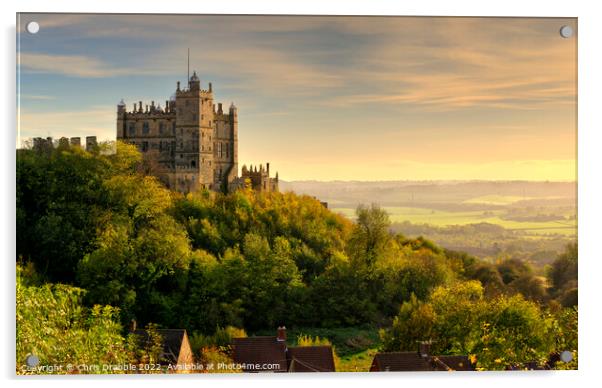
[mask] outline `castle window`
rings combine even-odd
[[[143,142],[142,143],[142,151],[145,152],[148,150],[148,143],[149,142],[145,141]]]
[[[148,122],[144,122],[143,125],[143,134],[148,134],[149,132],[149,124]]]
[[[196,162],[197,161],[193,160],[191,162],[191,167],[194,168],[196,167]]]
[[[229,152],[230,146],[229,148],[229,143],[224,144],[226,145],[226,158],[229,158]]]
[[[192,116],[192,121],[196,121],[197,119],[197,115],[193,113]]]
[[[165,124],[164,122],[160,122],[159,124],[159,128],[160,134],[163,134],[165,129]]]
[[[135,136],[136,134],[135,123],[131,122],[133,123],[129,123],[129,129],[128,127],[129,132],[129,136]]]
[[[182,159],[183,158],[183,154],[180,154],[180,158]]]

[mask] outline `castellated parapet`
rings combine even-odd
[[[153,101],[145,105],[140,101],[133,105],[131,111],[127,111],[126,105],[123,99],[117,106],[117,139],[136,145],[143,154],[154,166],[154,173],[170,188],[185,193],[204,188],[216,191],[232,190],[241,187],[245,182],[238,177],[238,114],[236,106],[232,103],[225,112],[221,103],[214,104],[213,88],[210,82],[207,89],[203,89],[195,71],[188,81],[188,87],[182,89],[178,81],[176,91],[163,107]]]
[[[49,151],[55,148],[55,143],[52,137],[43,138],[39,137],[35,137],[33,140],[33,149],[37,151]],[[72,146],[81,147],[81,137],[73,137],[69,138],[65,137],[61,137],[57,142],[58,147],[62,147],[66,148]],[[90,152],[97,149],[98,145],[96,136],[86,136],[86,151]]]

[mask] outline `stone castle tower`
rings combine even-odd
[[[154,100],[143,108],[141,101],[128,112],[123,99],[117,106],[117,139],[136,145],[148,160],[152,161],[159,178],[172,189],[185,193],[203,188],[218,191],[232,190],[244,186],[245,179],[238,177],[238,116],[236,107],[232,102],[227,111],[223,110],[222,103],[214,104],[212,84],[208,83],[208,89],[203,89],[195,71],[189,79],[187,88],[181,88],[178,81],[176,91],[169,101],[165,101],[165,106],[155,105]],[[270,185],[262,181],[252,185],[255,189],[263,191],[277,191],[277,178],[268,177]]]

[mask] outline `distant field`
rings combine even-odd
[[[500,217],[505,213],[505,210],[497,210],[485,212],[481,211],[462,211],[458,212],[444,211],[432,209],[407,207],[381,207],[389,213],[392,222],[399,222],[408,221],[415,224],[425,223],[437,226],[464,225],[484,222],[499,225],[510,230],[521,230],[533,234],[561,234],[567,236],[572,236],[576,235],[576,220],[550,221],[541,222],[527,221],[523,222],[519,221],[505,220]],[[332,210],[340,213],[350,218],[355,218],[355,208],[334,207]]]
[[[463,203],[485,204],[496,205],[508,205],[522,200],[531,199],[535,199],[532,197],[513,196],[507,195],[486,195],[482,196],[463,201]]]

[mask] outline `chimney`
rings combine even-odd
[[[135,319],[132,319],[130,323],[130,332],[132,332],[136,331],[137,325],[137,323]]]
[[[286,327],[284,326],[279,326],[277,330],[277,341],[282,342],[286,341]]]
[[[420,344],[419,349],[419,353],[422,358],[427,358],[430,356],[431,348],[431,341],[421,341]]]

